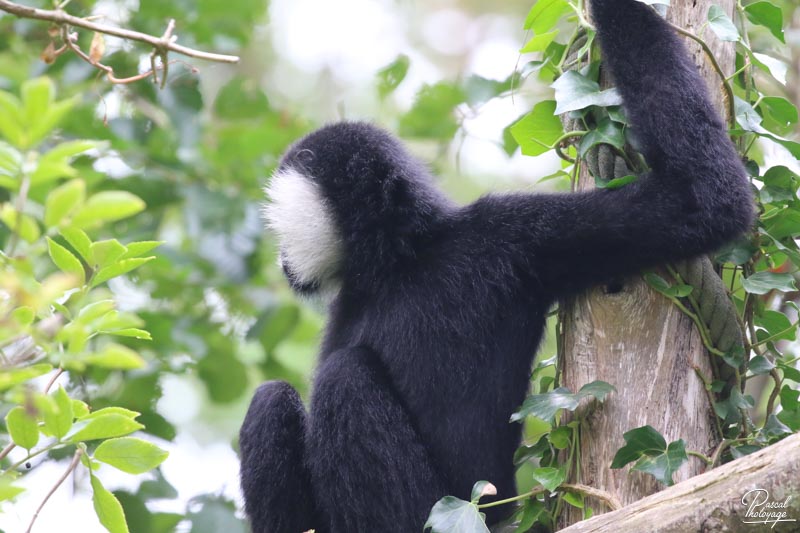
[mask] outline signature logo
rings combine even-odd
[[[772,500],[768,490],[764,489],[756,488],[745,493],[742,497],[742,504],[747,508],[742,522],[746,524],[770,524],[773,529],[778,522],[797,522],[797,519],[788,518],[788,510],[791,496],[782,501],[776,501]]]

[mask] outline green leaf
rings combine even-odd
[[[466,95],[460,87],[445,82],[441,82],[434,85],[424,85],[417,94],[413,108],[400,118],[399,131],[402,136],[407,137],[438,139],[451,139],[459,127],[454,117],[454,109],[461,103],[465,101]]]
[[[532,395],[527,398],[518,412],[512,414],[510,421],[519,421],[528,416],[535,416],[543,420],[547,421],[553,418],[560,409],[574,410],[578,405],[579,401],[576,395],[572,394],[567,388],[560,387],[548,393]]]
[[[15,486],[12,484],[14,480],[12,475],[2,475],[0,478],[0,502],[14,499],[18,495],[25,491],[24,487]]]
[[[551,150],[551,146],[563,135],[563,128],[560,120],[554,113],[556,106],[556,101],[543,101],[536,105],[531,112],[524,116],[510,127],[511,134],[519,145],[523,154],[530,156],[536,156]]]
[[[36,122],[29,125],[29,129],[26,144],[29,148],[35,146],[51,133],[54,128],[71,112],[80,99],[77,95],[74,97],[59,101],[54,103],[47,108],[47,112],[40,117]]]
[[[49,408],[44,410],[43,417],[45,426],[50,433],[58,439],[62,438],[71,429],[74,419],[72,402],[63,387],[60,386],[51,396],[52,401],[47,403],[50,404]]]
[[[130,474],[142,474],[160,465],[167,457],[169,453],[152,443],[141,439],[130,437],[125,437],[106,440],[95,449],[94,458]]]
[[[39,431],[36,419],[30,416],[23,407],[18,406],[11,409],[5,417],[7,430],[13,442],[20,447],[30,450],[38,443],[39,437]]]
[[[133,420],[142,414],[138,412],[120,407],[108,407],[93,412],[81,418],[82,421],[91,420],[113,414],[123,416]]]
[[[759,192],[761,199],[763,203],[787,203],[797,199],[797,190],[800,179],[796,174],[787,167],[778,165],[770,168],[764,175],[762,179],[764,186]]]
[[[788,273],[775,273],[774,272],[758,272],[742,280],[742,284],[744,288],[748,293],[762,295],[774,290],[782,292],[791,292],[797,290],[793,276]]]
[[[566,72],[551,85],[555,90],[555,97],[557,104],[554,114],[559,115],[571,111],[583,109],[590,106],[599,106],[603,107],[621,105],[622,101],[620,94],[614,89],[600,90],[599,84],[576,71],[572,70]]]
[[[562,450],[567,448],[571,441],[573,429],[567,426],[559,426],[551,431],[549,435],[549,442],[557,449]]]
[[[754,321],[756,326],[765,330],[767,334],[763,337],[774,337],[773,340],[795,340],[797,331],[788,317],[784,314],[780,312],[771,310],[765,310],[762,314],[756,315]]]
[[[81,283],[84,283],[85,277],[85,272],[82,264],[71,252],[48,237],[47,236],[48,249],[50,257],[59,269],[66,273],[76,275]]]
[[[93,491],[93,503],[95,511],[102,525],[111,533],[129,533],[128,527],[122,506],[115,496],[102,485],[100,481],[90,470],[91,484]]]
[[[618,469],[638,459],[643,455],[654,456],[658,455],[666,450],[667,444],[663,436],[651,426],[647,425],[629,431],[623,434],[626,444],[617,451],[611,465],[611,469]]]
[[[672,476],[688,459],[685,448],[684,440],[680,439],[670,443],[666,450],[658,455],[641,457],[634,466],[632,470],[636,470],[651,474],[660,482],[670,486],[674,484]]]
[[[144,426],[131,418],[118,413],[106,413],[96,416],[91,415],[76,422],[66,437],[67,442],[71,443],[124,436],[144,428]]]
[[[92,226],[123,219],[136,214],[145,209],[146,205],[140,198],[126,191],[102,191],[90,197],[73,218],[73,224],[80,227]]]
[[[30,380],[48,373],[53,369],[52,365],[43,363],[33,365],[26,367],[0,371],[0,391],[4,391],[16,385]]]
[[[91,253],[94,258],[93,266],[96,268],[103,268],[113,263],[127,252],[127,248],[115,239],[107,239],[109,240],[97,241],[91,245]]]
[[[40,235],[40,229],[38,224],[34,218],[24,213],[18,213],[14,207],[9,203],[4,203],[0,209],[0,220],[13,232],[17,232],[20,238],[30,243],[36,241]]]
[[[48,195],[45,202],[45,212],[44,221],[46,226],[51,227],[55,227],[59,225],[64,218],[83,203],[85,196],[85,181],[78,179],[67,182],[51,191]]]
[[[378,81],[377,86],[380,99],[384,98],[395,90],[405,78],[410,65],[409,57],[404,54],[400,54],[395,60],[378,71],[377,76]]]
[[[585,505],[583,496],[582,495],[570,492],[564,492],[563,497],[564,501],[577,508],[583,509]]]
[[[136,328],[123,328],[125,329],[111,330],[101,330],[105,333],[117,336],[127,337],[139,339],[144,340],[152,340],[151,334],[148,331]]]
[[[423,529],[431,529],[431,533],[489,533],[482,515],[475,504],[461,500],[452,496],[445,496],[434,505]]]
[[[565,0],[538,0],[531,9],[526,17],[524,24],[524,29],[531,30],[537,35],[550,31],[563,16],[573,10]]]
[[[131,271],[148,262],[156,258],[152,255],[151,257],[139,258],[125,259],[101,269],[96,273],[91,282],[91,287],[95,287],[108,280]]]
[[[781,8],[768,1],[759,1],[745,6],[745,13],[752,23],[766,27],[778,39],[785,44],[785,38],[783,28],[783,14]]]
[[[588,396],[592,396],[602,403],[609,393],[616,392],[615,386],[603,381],[597,380],[592,382],[588,383],[581,387],[576,396],[579,400]]]
[[[24,145],[24,119],[22,113],[22,102],[14,95],[4,91],[0,91],[0,135],[10,142],[14,147],[24,149],[28,147]]]
[[[41,156],[37,162],[36,167],[31,175],[31,184],[38,185],[64,177],[76,177],[77,171],[71,164],[72,160],[77,156],[89,150],[103,147],[105,144],[96,141],[80,140],[70,141],[59,144]]]
[[[91,246],[92,242],[84,231],[78,228],[72,227],[60,229],[60,233],[64,238],[80,255],[90,265],[94,263],[94,259],[91,253]]]
[[[497,491],[496,487],[491,483],[487,481],[483,480],[475,483],[473,486],[471,493],[471,503],[477,503],[482,497],[496,495]]]
[[[549,467],[534,468],[532,474],[534,480],[550,492],[554,492],[566,479],[566,473],[562,469]]]
[[[773,131],[781,135],[788,135],[792,133],[796,124],[798,123],[798,110],[788,99],[778,96],[763,96],[760,101],[759,108],[762,112],[765,126],[768,130]]]
[[[754,375],[760,375],[768,373],[776,366],[763,355],[759,355],[750,360],[748,364],[748,370]]]
[[[722,8],[717,5],[712,5],[709,10],[708,15],[708,21],[711,28],[718,37],[723,41],[735,42],[740,40],[740,35],[734,24]]]
[[[621,124],[613,121],[608,117],[603,117],[598,124],[596,128],[591,130],[581,138],[578,149],[578,155],[583,158],[591,148],[600,144],[607,144],[621,149],[625,143],[625,137]]]
[[[597,188],[604,189],[617,189],[634,182],[638,179],[638,176],[631,174],[624,176],[620,177],[607,181],[605,181],[596,176],[595,177],[595,184]]]
[[[164,243],[161,241],[140,241],[138,242],[132,242],[125,245],[127,249],[126,253],[122,255],[120,259],[138,258]]]
[[[540,52],[545,50],[559,33],[558,29],[550,32],[536,35],[527,42],[519,52],[522,54],[527,53]]]
[[[100,352],[87,356],[83,359],[87,364],[99,367],[112,369],[129,370],[141,368],[146,365],[144,359],[134,351],[124,346],[114,343],[110,343],[103,348]]]

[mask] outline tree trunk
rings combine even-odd
[[[601,404],[591,402],[580,406],[574,415],[582,420],[578,471],[571,480],[613,493],[625,506],[658,491],[663,487],[651,476],[624,468],[612,471],[610,465],[617,450],[624,445],[623,432],[649,424],[664,435],[668,442],[681,438],[685,440],[687,449],[710,454],[719,442],[708,397],[702,382],[692,368],[697,367],[707,376],[712,376],[710,360],[692,320],[661,295],[650,289],[640,277],[634,277],[619,285],[596,288],[565,304],[563,372],[563,385],[574,391],[594,379],[609,382],[618,389]],[[716,2],[730,15],[733,10],[733,0],[672,0],[667,17],[673,23],[697,34],[707,17],[709,7]],[[708,84],[713,100],[724,117],[723,94],[719,77],[698,45],[686,38],[685,42]],[[733,73],[734,53],[731,43],[723,43],[707,28],[702,36],[727,74]],[[676,483],[705,471],[705,462],[692,457],[674,476]],[[579,521],[584,517],[580,509],[566,506],[560,520],[561,528]],[[584,169],[578,183],[579,190],[593,187],[593,180]],[[596,514],[607,510],[599,501],[586,500]]]

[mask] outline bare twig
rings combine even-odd
[[[219,54],[201,51],[177,44],[168,25],[168,31],[161,37],[156,37],[143,33],[107,25],[94,23],[86,19],[70,15],[62,10],[45,10],[21,5],[5,0],[0,0],[0,10],[4,11],[22,18],[34,19],[48,21],[61,26],[68,25],[128,40],[141,42],[149,45],[157,50],[170,51],[194,58],[223,63],[236,63],[240,60],[238,56]],[[174,27],[174,20],[170,23]]]
[[[622,508],[622,504],[616,496],[606,491],[582,484],[562,483],[560,488],[602,501],[610,510],[614,511]]]
[[[75,453],[71,462],[67,469],[47,494],[33,515],[28,527],[25,533],[30,533],[39,514],[49,499],[72,472],[74,471],[78,464],[83,451],[79,448],[78,448]]]

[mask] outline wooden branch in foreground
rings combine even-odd
[[[788,533],[800,531],[800,434],[795,434],[754,454],[744,457],[677,484],[616,511],[603,514],[561,530],[561,533],[695,533],[699,531],[746,533],[765,531]]]
[[[166,38],[153,36],[139,32],[102,24],[98,24],[86,19],[70,15],[62,10],[47,10],[21,5],[5,0],[0,0],[0,10],[24,18],[48,21],[61,26],[68,25],[128,40],[141,42],[149,45],[159,51],[170,51],[194,58],[225,63],[236,63],[240,60],[238,56],[219,54],[201,51],[177,44],[172,36]]]

